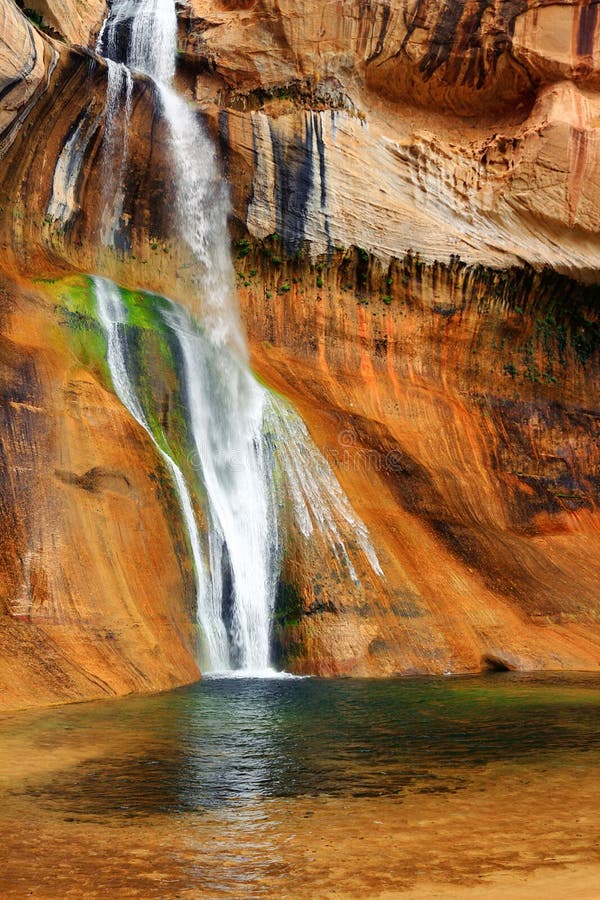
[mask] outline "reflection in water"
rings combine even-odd
[[[411,817],[427,803],[463,803],[477,790],[476,818],[487,801],[496,816],[502,814],[496,779],[505,778],[503,791],[529,791],[534,806],[553,778],[575,803],[570,779],[585,780],[600,758],[600,681],[591,677],[538,677],[505,674],[481,678],[380,681],[268,680],[208,680],[190,688],[155,697],[66,707],[43,712],[15,714],[0,721],[0,827],[17,842],[4,877],[45,884],[40,847],[20,844],[17,823],[39,820],[44,852],[61,855],[65,847],[80,847],[63,862],[72,887],[102,875],[107,896],[186,896],[187,888],[207,892],[190,896],[303,897],[298,886],[286,896],[277,885],[299,864],[305,868],[312,858],[302,844],[332,838],[343,846],[352,828],[346,808],[371,831],[378,822],[408,838],[398,810]],[[113,870],[93,854],[103,841],[114,844]],[[14,856],[27,852],[29,869],[19,869]],[[1,896],[11,895],[0,877]],[[460,815],[467,822],[470,805]]]
[[[574,752],[583,753],[600,749],[600,704],[593,680],[520,677],[506,675],[483,679],[391,681],[259,680],[208,680],[190,688],[151,698],[64,708],[39,715],[32,727],[40,744],[89,733],[92,747],[95,733],[111,733],[110,753],[81,764],[72,772],[61,772],[56,780],[30,788],[40,802],[94,814],[166,814],[217,809],[233,801],[312,795],[390,796],[400,794],[409,785],[438,783],[445,790],[458,786],[469,771],[498,760],[518,761],[536,755]]]

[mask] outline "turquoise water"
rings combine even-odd
[[[108,741],[110,751],[59,772],[44,783],[8,789],[34,796],[38,804],[71,813],[122,817],[213,810],[232,802],[269,798],[322,795],[364,797],[399,796],[409,787],[428,792],[453,792],[492,762],[505,761],[516,765],[566,756],[584,759],[600,750],[600,680],[590,676],[519,676],[506,673],[480,678],[380,680],[207,680],[189,688],[154,697],[65,707],[38,714],[13,715],[2,722],[2,735],[21,733],[41,748]]]

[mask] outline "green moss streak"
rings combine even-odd
[[[141,291],[121,289],[121,295],[127,310],[127,323],[126,327],[129,370],[141,405],[153,436],[162,450],[171,455],[183,470],[190,483],[200,488],[198,476],[190,462],[191,448],[188,436],[189,430],[181,399],[182,391],[178,371],[178,361],[172,336],[161,314],[169,305],[169,301],[157,295]],[[107,360],[107,343],[103,328],[97,317],[95,294],[92,279],[79,276],[63,280],[38,280],[38,284],[53,303],[57,325],[79,365],[92,373],[107,390],[115,392]]]

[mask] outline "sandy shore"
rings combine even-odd
[[[39,808],[34,785],[30,794],[4,803],[0,816],[0,895],[4,898],[129,898],[272,898],[276,900],[429,900],[436,897],[470,900],[596,900],[600,895],[600,786],[593,767],[564,765],[547,769],[504,766],[487,767],[485,773],[458,773],[455,787],[420,786],[397,797],[307,797],[233,804],[216,812],[129,818],[126,812],[113,817],[75,816],[60,808],[60,796],[54,810]]]

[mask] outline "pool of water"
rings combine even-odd
[[[486,803],[512,823],[510,806],[526,796],[528,805],[549,803],[554,785],[564,815],[570,803],[569,822],[599,799],[591,795],[600,757],[600,678],[589,676],[527,676],[505,673],[473,678],[374,680],[209,680],[169,694],[6,715],[0,721],[0,835],[12,852],[0,880],[2,896],[58,896],[71,889],[77,896],[355,896],[352,863],[334,878],[337,894],[327,894],[328,858],[306,856],[305,840],[332,840],[340,853],[356,854],[356,842],[382,853],[380,826],[399,841],[415,840],[424,815],[451,817],[457,809],[467,831],[479,822]],[[380,860],[381,874],[398,870],[394,886],[413,884],[416,876],[402,855]],[[49,882],[44,853],[62,860],[63,888]],[[106,845],[111,849],[114,872],[104,859],[88,858],[92,848]],[[593,847],[595,824],[580,825],[580,843]],[[39,841],[26,829],[29,816],[39,823]],[[64,854],[67,843],[79,848],[79,860]],[[443,843],[441,835],[424,831],[422,840]],[[290,887],[288,873],[304,871],[306,875]],[[589,848],[573,861],[581,863],[591,860]],[[362,837],[352,830],[362,820]],[[115,863],[124,853],[130,862]],[[565,833],[560,842],[575,840]]]

